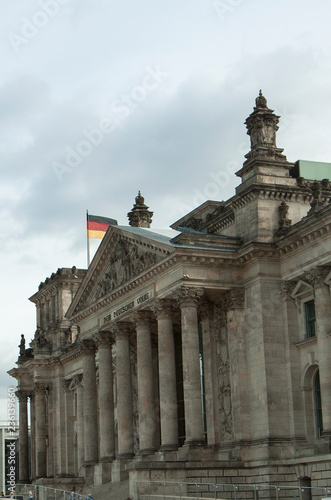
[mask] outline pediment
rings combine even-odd
[[[291,292],[291,296],[293,299],[298,298],[308,293],[312,293],[311,292],[313,289],[313,287],[308,283],[302,280],[299,280],[292,293]]]
[[[117,243],[107,261],[94,287],[90,297],[89,303],[93,303],[128,282],[133,278],[146,270],[164,257],[163,253],[160,254],[154,251],[148,250],[145,247],[120,238]]]
[[[107,234],[101,244],[75,297],[67,313],[69,317],[99,302],[103,298],[112,294],[119,290],[140,275],[145,272],[158,262],[174,251],[170,246],[138,235],[129,234],[128,232],[113,228],[111,232]]]

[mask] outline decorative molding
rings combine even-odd
[[[244,288],[233,288],[227,292],[225,300],[225,303],[227,311],[233,310],[236,309],[244,309],[245,305],[245,292]]]

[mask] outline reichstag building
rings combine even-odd
[[[307,162],[290,163],[276,143],[279,118],[269,107],[261,91],[245,124],[250,140],[250,148],[237,175],[240,181],[234,196],[226,201],[207,201],[174,223],[167,232],[153,231],[152,214],[139,192],[129,216],[129,226],[110,225],[88,269],[60,268],[42,283],[30,300],[37,306],[36,332],[30,346],[25,347],[23,336],[16,368],[9,372],[17,381],[17,395],[19,399],[19,473],[21,482],[37,481],[42,484],[72,483],[91,485],[129,480],[132,495],[134,481],[141,480],[280,484],[314,486],[331,486],[331,196],[331,165],[324,178],[319,178],[317,163],[312,175],[302,175]]]

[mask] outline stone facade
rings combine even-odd
[[[278,118],[269,107],[261,92],[253,112],[245,121],[252,146],[238,175],[242,179],[234,196],[225,202],[208,201],[172,225],[173,231],[167,236],[149,228],[152,215],[139,192],[130,219],[130,226],[110,226],[88,270],[60,269],[42,284],[31,299],[37,306],[37,331],[29,349],[21,345],[18,366],[9,372],[17,380],[22,418],[20,423],[21,459],[26,464],[27,446],[27,397],[31,406],[31,465],[30,480],[55,480],[59,478],[79,478],[87,484],[130,479],[131,485],[138,479],[239,483],[264,483],[331,487],[331,203],[331,184],[328,179],[320,182],[292,177],[293,166],[276,145]]]

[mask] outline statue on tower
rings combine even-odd
[[[23,334],[21,334],[21,339],[20,343],[18,347],[19,347],[19,356],[25,356],[25,350],[26,352],[25,345],[25,338]]]

